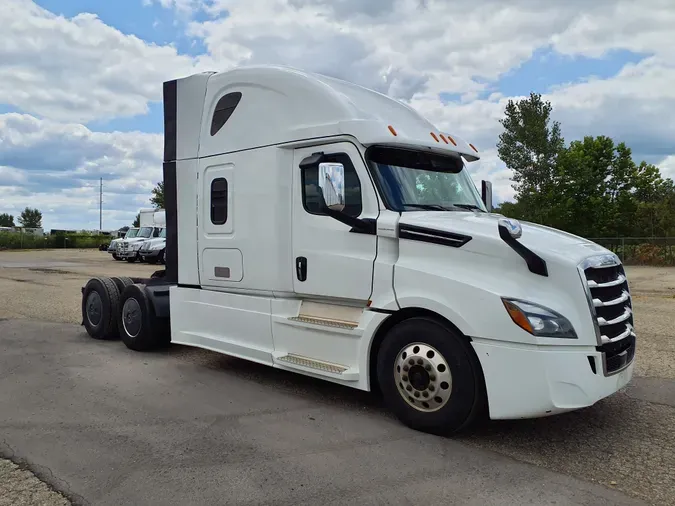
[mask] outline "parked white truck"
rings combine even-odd
[[[165,228],[165,211],[162,209],[141,209],[139,212],[139,228],[137,233],[132,237],[127,237],[117,244],[116,254],[120,259],[124,259],[131,263],[142,259],[139,253],[141,246],[151,239],[158,238],[163,228]]]
[[[130,239],[134,237],[138,234],[139,228],[137,227],[132,227],[127,230],[122,236],[118,238],[112,239],[106,250],[109,254],[111,254],[113,259],[120,261],[124,259],[118,256],[117,249],[119,245],[124,239],[128,238]]]
[[[259,66],[218,73],[202,73],[164,83],[165,147],[166,269],[151,279],[94,278],[82,290],[83,323],[92,338],[120,338],[132,350],[148,350],[170,342],[203,348],[367,391],[378,389],[393,412],[410,428],[446,434],[467,427],[482,411],[495,420],[546,416],[589,406],[627,385],[633,373],[636,338],[627,277],[617,256],[593,242],[556,230],[491,214],[491,184],[483,182],[482,201],[464,163],[479,160],[477,148],[452,133],[439,130],[410,107],[362,87],[323,76],[280,67]]]
[[[166,227],[161,228],[157,237],[144,242],[139,249],[138,254],[142,262],[146,262],[152,264],[158,263],[162,264],[166,264],[165,252],[166,254]]]

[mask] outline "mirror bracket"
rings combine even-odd
[[[323,161],[324,157],[324,152],[316,152],[311,155],[305,158],[301,161],[299,165],[300,169],[304,170],[316,167]]]

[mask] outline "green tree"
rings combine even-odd
[[[140,227],[140,213],[137,213],[137,214],[133,222],[132,226],[135,227]]]
[[[516,102],[509,100],[501,123],[505,129],[499,138],[498,151],[500,157],[512,171],[516,201],[501,203],[498,213],[523,220],[541,223],[586,237],[621,236],[672,236],[675,232],[675,185],[671,179],[663,178],[658,168],[643,161],[638,164],[633,160],[631,151],[625,143],[616,143],[607,136],[587,136],[565,147],[558,122],[550,122],[552,107],[537,94],[531,94],[529,98]]]
[[[164,209],[165,204],[164,189],[164,181],[157,183],[156,187],[152,191],[152,196],[150,199],[151,204],[158,209]]]
[[[7,213],[4,213],[0,214],[0,226],[5,227],[13,227],[15,226],[14,219],[13,215],[11,215]]]
[[[556,169],[558,157],[565,147],[559,123],[551,121],[551,103],[542,100],[539,94],[531,93],[529,98],[516,102],[509,100],[505,109],[505,116],[500,122],[504,128],[497,145],[499,157],[513,173],[513,187],[516,192],[515,198],[520,205],[511,211],[521,212],[523,207],[528,208],[528,213],[534,221],[542,223],[546,221],[550,208],[550,202],[556,198]]]
[[[26,228],[41,228],[42,214],[38,209],[34,209],[26,207],[21,213],[18,220],[21,225]]]

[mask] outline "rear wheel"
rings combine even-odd
[[[118,325],[121,338],[127,347],[135,351],[149,351],[160,347],[168,342],[168,320],[159,318],[155,315],[154,308],[145,290],[145,284],[133,284],[125,287],[121,297]]]
[[[126,258],[127,262],[132,263],[137,262],[135,261],[139,258],[137,254],[131,257]]]
[[[87,332],[92,338],[104,340],[114,339],[118,337],[117,324],[117,315],[120,306],[119,297],[119,290],[111,278],[102,277],[104,278],[93,278],[88,281],[84,288],[82,296],[82,320]]]
[[[125,287],[130,285],[133,284],[133,280],[131,278],[124,276],[120,276],[116,277],[112,277],[111,279],[116,286],[120,295],[120,297],[123,292]]]
[[[377,363],[378,380],[387,405],[398,418],[409,427],[420,431],[445,435],[459,431],[471,424],[478,414],[483,404],[482,376],[477,358],[466,340],[441,322],[427,317],[415,317],[398,324],[391,329],[379,349]]]

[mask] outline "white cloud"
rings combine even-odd
[[[162,135],[135,132],[117,132],[109,133],[93,132],[81,125],[60,123],[50,120],[38,119],[29,115],[12,113],[0,115],[0,181],[2,196],[0,211],[18,214],[25,206],[37,207],[43,211],[45,227],[59,227],[98,228],[99,188],[99,177],[103,177],[105,220],[108,228],[116,228],[132,220],[138,208],[147,205],[151,190],[161,178]]]
[[[675,155],[669,155],[658,163],[657,165],[662,173],[663,177],[672,178],[675,182]]]
[[[3,28],[0,40],[0,103],[11,104],[26,112],[63,121],[81,122],[123,116],[131,116],[146,113],[148,100],[161,100],[162,82],[167,79],[191,73],[194,63],[192,58],[179,55],[174,47],[150,44],[132,35],[126,35],[104,23],[93,14],[83,13],[69,19],[55,15],[27,0],[4,0],[0,14],[0,24]]]

